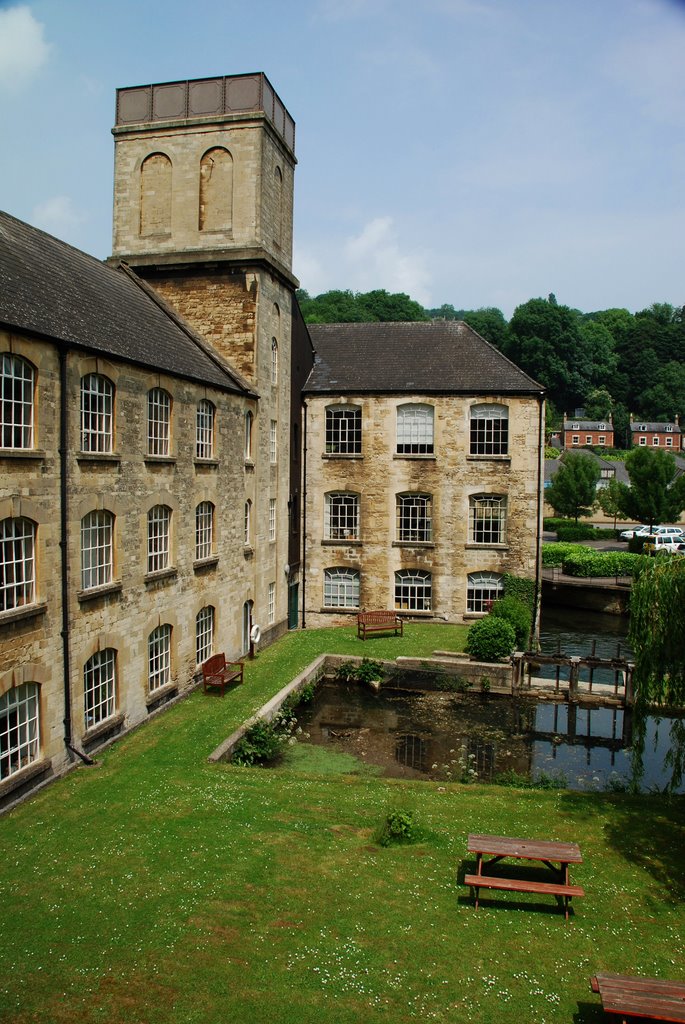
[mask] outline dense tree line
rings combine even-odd
[[[297,293],[307,323],[391,321],[464,320],[548,390],[548,426],[556,424],[565,412],[571,414],[581,406],[588,418],[605,419],[613,415],[617,447],[629,447],[629,414],[645,420],[672,421],[678,414],[685,423],[685,308],[658,302],[634,315],[625,309],[610,309],[587,313],[559,304],[554,295],[532,299],[516,308],[509,322],[498,308],[458,309],[448,303],[434,309],[425,309],[406,294],[377,290],[366,293],[334,290],[312,298],[304,290]]]

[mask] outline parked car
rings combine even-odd
[[[643,553],[651,555],[656,555],[662,552],[671,553],[677,553],[679,548],[683,543],[682,538],[682,534],[678,535],[672,534],[650,534],[643,545]]]
[[[635,536],[647,537],[651,532],[649,526],[644,525],[630,529],[623,530],[619,535],[621,539],[628,540],[632,539]]]

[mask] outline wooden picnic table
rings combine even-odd
[[[624,1022],[629,1018],[636,1018],[681,1023],[685,1022],[685,983],[651,978],[610,974],[598,974],[590,980],[592,989],[600,994],[604,1011],[617,1016]]]
[[[563,900],[565,919],[569,917],[569,902],[573,896],[584,896],[584,889],[570,884],[569,865],[582,863],[582,856],[578,844],[544,840],[535,840],[480,834],[469,834],[467,848],[468,852],[476,855],[476,874],[466,874],[464,882],[474,891],[476,910],[479,904],[479,889],[484,888],[552,895]],[[552,871],[552,881],[539,881],[518,877],[505,877],[500,874],[493,875],[482,870],[495,864],[506,858],[540,861]],[[490,857],[486,862],[484,856]]]

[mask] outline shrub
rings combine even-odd
[[[563,562],[563,572],[568,575],[583,578],[599,577],[632,576],[641,556],[625,552],[600,552],[581,547],[578,551],[569,553]]]
[[[557,535],[558,541],[565,542],[575,542],[596,539],[597,529],[591,526],[583,524],[559,527],[557,531]],[[601,533],[608,536],[609,532],[602,530]]]
[[[465,648],[468,653],[478,660],[489,661],[495,661],[507,656],[513,651],[516,645],[516,635],[514,627],[505,619],[488,615],[487,617],[475,623],[470,627]]]
[[[409,843],[416,841],[415,825],[412,811],[396,809],[389,811],[378,835],[378,841],[380,845],[386,847],[394,844]]]
[[[250,727],[236,746],[232,758],[232,762],[239,765],[248,766],[273,762],[281,753],[287,741],[289,730],[285,731],[279,717],[270,722],[260,720]]]
[[[582,552],[588,550],[581,545],[565,543],[542,544],[542,564],[544,568],[561,567],[565,559],[570,555],[578,551]]]
[[[338,666],[334,674],[336,681],[347,681],[368,682],[371,680],[376,680],[383,677],[383,665],[379,662],[371,660],[367,658],[363,658],[361,663],[357,663],[353,661],[347,661]]]
[[[532,621],[532,613],[526,604],[514,596],[506,596],[494,602],[491,613],[494,617],[503,619],[512,625],[515,631],[516,645],[518,649],[523,650],[527,648],[530,636]]]
[[[503,597],[514,597],[521,601],[529,608],[532,614],[535,604],[535,581],[527,577],[518,577],[508,573],[504,573],[502,577]]]

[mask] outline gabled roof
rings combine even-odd
[[[0,326],[58,341],[113,358],[121,359],[226,390],[243,392],[249,390],[239,376],[235,374],[126,267],[113,268],[49,235],[0,211]]]
[[[433,322],[359,323],[308,325],[316,355],[315,364],[304,388],[305,393],[339,393],[540,394],[544,389],[462,321],[433,321]]]
[[[564,418],[563,430],[588,430],[606,432],[613,432],[614,428],[612,422],[609,420],[596,421],[583,419]]]
[[[657,422],[635,419],[630,422],[630,429],[634,432],[663,433],[667,432],[677,434],[681,434],[681,428],[677,423],[669,422]]]

